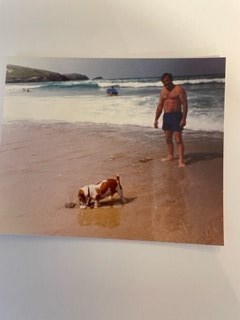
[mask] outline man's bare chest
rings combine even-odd
[[[179,100],[180,96],[179,93],[179,89],[178,91],[176,87],[174,88],[170,91],[169,92],[166,88],[163,92],[163,95],[162,96],[164,100],[169,100],[167,99],[174,100]]]

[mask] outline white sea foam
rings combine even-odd
[[[225,83],[225,80],[222,78],[212,78],[210,79],[196,79],[180,80],[175,80],[174,83],[177,84],[181,85],[188,84],[200,84],[217,83]]]
[[[9,96],[5,98],[4,115],[5,121],[23,120],[45,121],[68,122],[81,122],[108,123],[120,125],[128,124],[152,127],[155,114],[155,111],[158,100],[157,96],[153,97],[131,97],[125,96],[111,97],[103,96],[96,98],[95,96],[87,95],[79,97],[78,96],[52,97],[37,97],[29,95],[24,95],[20,96]],[[216,114],[215,109],[210,112],[204,112],[203,108],[193,109],[189,111],[187,122],[187,128],[194,130],[219,131],[223,131],[223,117],[222,112]]]
[[[25,83],[15,84],[8,84],[6,87],[6,92],[20,92],[24,90],[37,91],[35,90],[42,89],[47,90],[66,89],[73,88],[77,90],[88,89],[97,89],[95,88],[105,89],[111,86],[114,86],[118,88],[131,88],[135,89],[154,88],[158,88],[162,87],[162,82],[158,79],[126,79],[104,80],[89,80],[79,81],[49,82],[35,83],[31,83],[23,84]],[[224,78],[203,78],[199,79],[190,79],[174,80],[174,84],[185,85],[209,84],[212,83],[223,83],[225,82]]]
[[[6,94],[4,106],[4,117],[5,121],[22,121],[26,120],[45,121],[78,122],[108,123],[122,125],[128,124],[152,127],[155,114],[156,107],[158,103],[160,88],[162,85],[159,79],[148,79],[124,79],[106,80],[102,79],[82,81],[50,82],[23,84],[10,84],[6,86]],[[187,128],[192,130],[223,131],[224,78],[201,79],[184,79],[175,81],[176,84],[185,84],[190,86],[186,87],[189,105],[189,110],[187,122]],[[110,97],[106,95],[106,88],[115,84],[119,91],[119,95],[114,97]]]
[[[124,80],[126,81],[115,80],[117,81],[112,80],[111,82],[109,81],[104,81],[98,82],[99,87],[104,88],[106,88],[110,86],[113,86],[121,88],[145,88],[154,87],[158,87],[162,86],[162,85],[161,81],[147,82],[129,81]]]
[[[218,131],[223,132],[223,118],[219,117],[217,118],[212,115],[211,116],[204,114],[197,114],[199,115],[189,113],[188,116],[187,120],[187,124],[186,128],[189,129],[199,131]]]

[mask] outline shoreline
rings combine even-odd
[[[170,242],[223,245],[223,132],[194,132],[186,129],[183,133],[186,152],[185,156],[187,167],[178,169],[177,161],[164,162],[160,161],[166,154],[166,147],[162,130],[132,125],[119,125],[68,123],[39,123],[27,121],[26,122],[2,125],[2,136],[0,168],[0,198],[1,218],[0,233],[8,234],[53,235]],[[95,183],[109,177],[114,177],[119,173],[125,196],[128,200],[127,205],[121,205],[117,199],[113,202],[105,201],[101,208],[80,210],[78,205],[73,209],[65,208],[65,202],[76,201],[79,188],[90,183]]]

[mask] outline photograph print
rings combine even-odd
[[[223,165],[225,58],[118,59],[102,58],[53,58],[9,57],[6,70],[6,79],[0,150],[0,234],[59,236],[132,240],[217,245],[224,245],[223,222]]]

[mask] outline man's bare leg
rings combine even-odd
[[[166,142],[167,144],[168,154],[166,158],[162,158],[161,160],[163,161],[167,161],[175,159],[174,158],[174,148],[172,139],[173,137],[173,132],[169,131],[165,131]]]
[[[175,138],[177,145],[179,158],[178,162],[178,166],[181,167],[185,167],[186,165],[184,161],[184,146],[182,138],[182,132],[175,132]]]

